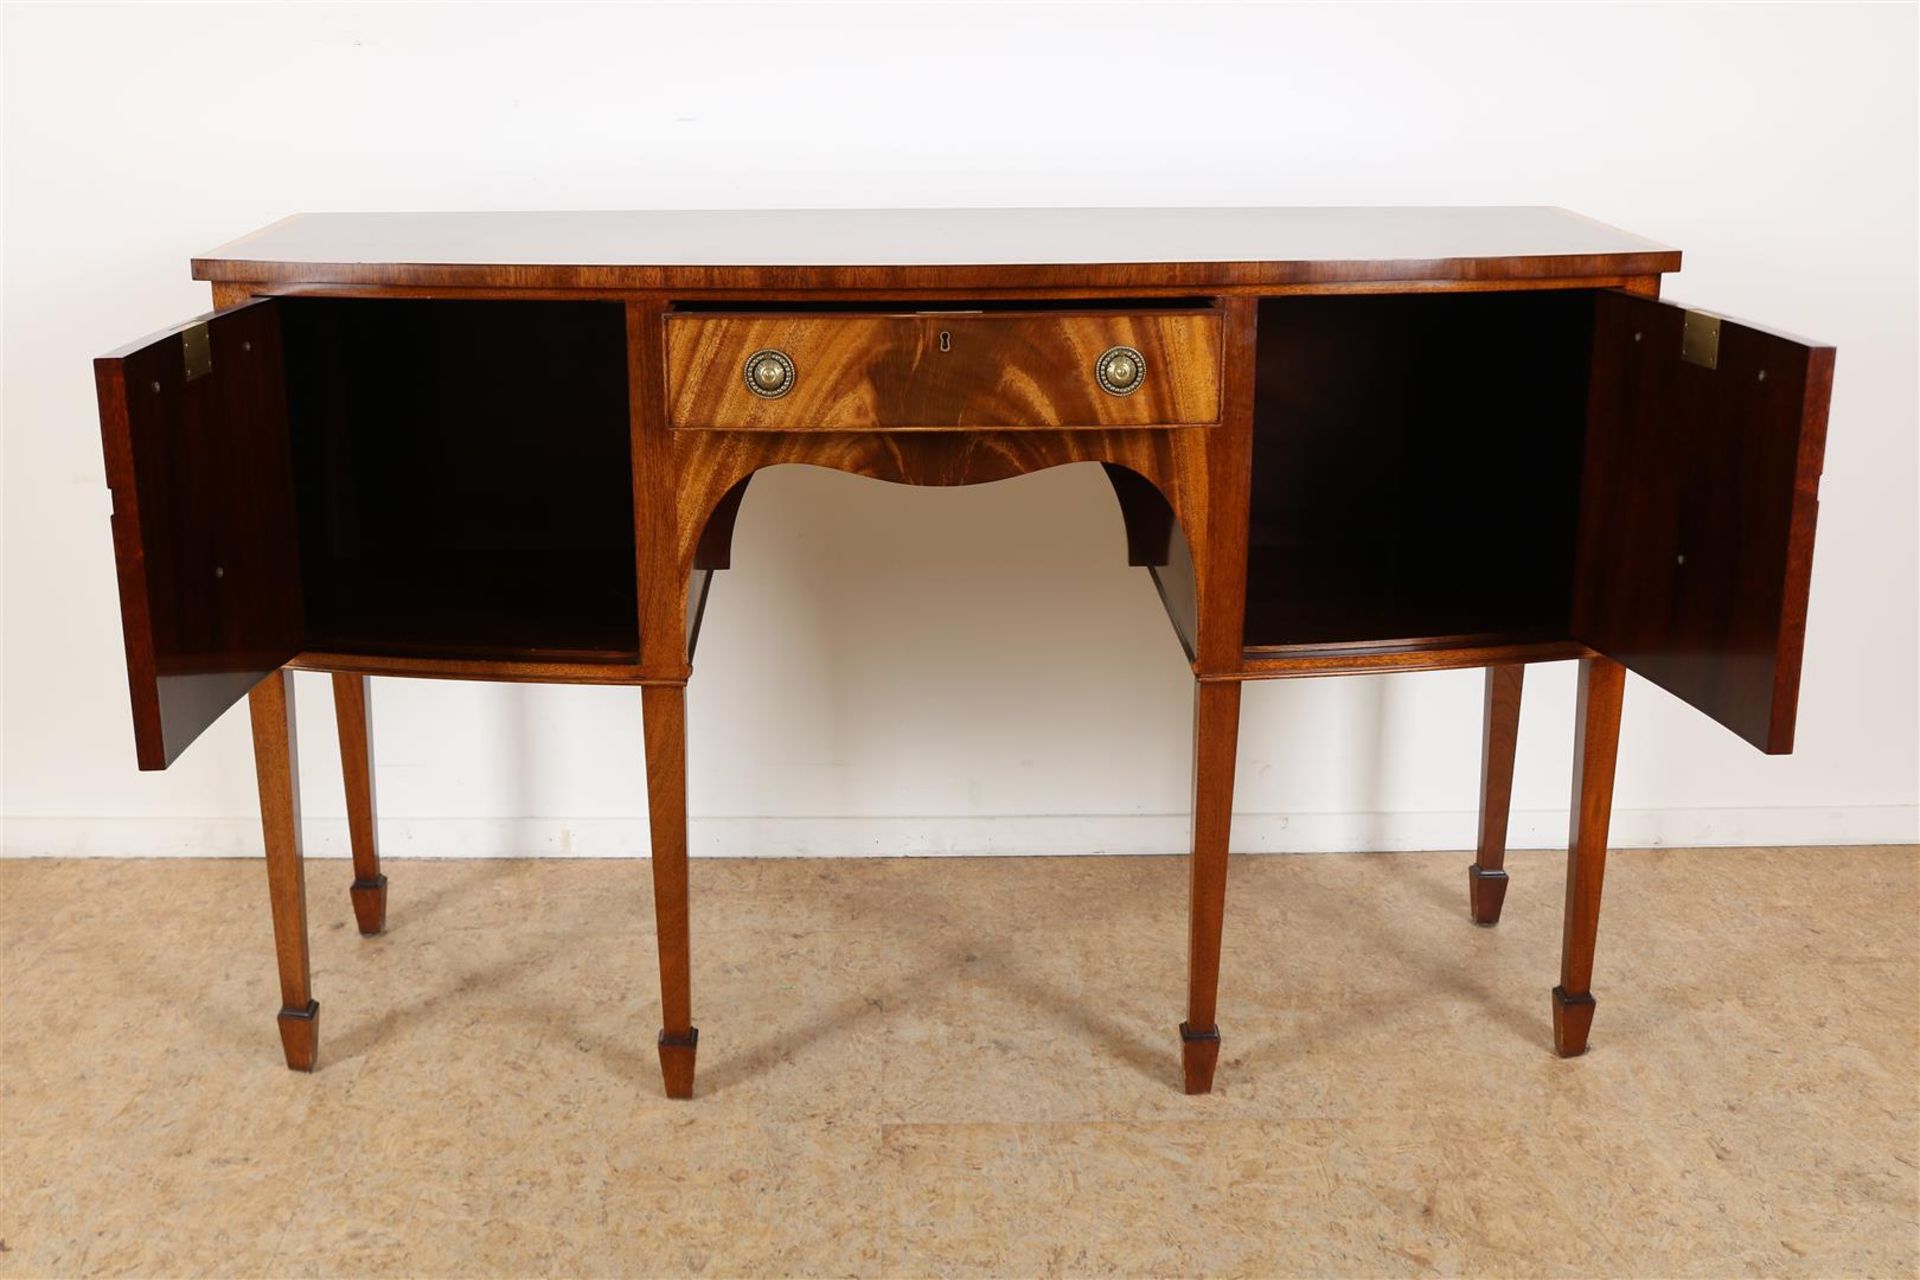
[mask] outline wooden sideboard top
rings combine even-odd
[[[317,213],[291,216],[194,259],[195,279],[234,282],[533,289],[682,289],[825,290],[974,288],[1213,289],[1413,282],[1599,281],[1678,270],[1679,251],[1567,211],[1548,207],[1202,208],[383,213]]]

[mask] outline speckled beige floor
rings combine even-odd
[[[1093,1274],[1913,1275],[1919,1265],[1920,857],[1913,848],[1616,852],[1609,877],[1591,1054],[1565,1063],[1550,1054],[1548,992],[1556,976],[1561,859],[1516,853],[1505,924],[1479,931],[1465,921],[1463,854],[1238,858],[1231,874],[1217,1093],[1181,1096],[1174,1033],[1183,994],[1184,864],[1176,859],[700,862],[693,869],[700,1080],[693,1103],[664,1101],[655,1064],[656,992],[645,862],[393,863],[389,935],[365,942],[351,929],[344,863],[309,865],[322,1067],[309,1078],[280,1066],[264,878],[257,862],[0,862],[4,1049],[0,1275]]]

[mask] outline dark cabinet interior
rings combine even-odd
[[[624,311],[617,302],[280,299],[307,648],[352,653],[634,658],[639,650]]]
[[[1260,303],[1245,631],[1248,646],[1330,645],[1456,637],[1496,637],[1505,642],[1565,638],[1570,621],[1594,299],[1590,291],[1284,297]]]
[[[1461,647],[1570,641],[1616,659],[1771,753],[1791,750],[1833,358],[1832,348],[1618,290],[1279,297],[1260,303],[1244,639],[1251,651],[1351,646]]]

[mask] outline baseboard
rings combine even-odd
[[[693,818],[689,845],[696,856],[920,856],[1171,853],[1188,847],[1188,817],[1179,815]],[[1616,811],[1610,839],[1615,848],[1920,843],[1920,805]],[[387,818],[379,826],[383,854],[398,857],[643,857],[649,848],[645,818],[525,819]],[[5,820],[0,856],[141,857],[258,855],[261,831],[254,819],[14,817]],[[1476,816],[1470,812],[1237,814],[1232,847],[1239,852],[1307,853],[1471,848]],[[1510,843],[1513,848],[1564,848],[1567,814],[1551,811],[1516,811],[1511,818]],[[303,826],[306,852],[317,857],[346,857],[348,850],[345,818],[308,818]]]

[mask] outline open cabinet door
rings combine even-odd
[[[226,709],[298,652],[303,624],[278,305],[265,299],[206,317],[131,345],[95,362],[138,763],[142,769],[164,769]]]
[[[1834,349],[1622,292],[1597,297],[1573,609],[1573,637],[1659,685],[1771,754],[1792,748]]]

